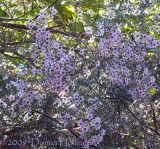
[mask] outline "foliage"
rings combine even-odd
[[[160,30],[159,25],[160,13],[158,13],[159,6],[156,1],[122,0],[118,1],[96,0],[94,2],[91,0],[75,1],[71,0],[47,0],[41,1],[31,0],[15,1],[4,0],[0,4],[0,66],[0,142],[4,148],[34,147],[63,148],[120,148],[128,147],[137,148],[158,148],[160,144],[160,120],[159,116],[160,110],[159,106],[160,104],[160,61],[159,57],[160,51],[160,42],[159,38]]]

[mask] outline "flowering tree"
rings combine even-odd
[[[9,148],[23,147],[72,148],[116,148],[120,147],[149,148],[157,148],[160,144],[160,129],[159,106],[160,90],[159,86],[160,82],[160,68],[159,49],[160,43],[159,38],[160,30],[158,24],[160,14],[157,11],[157,7],[156,2],[137,1],[133,2],[115,1],[111,2],[86,0],[82,2],[64,1],[58,1],[52,2],[45,0],[45,2],[32,2],[32,7],[38,8],[37,13],[30,17],[25,13],[25,22],[18,23],[23,15],[19,17],[16,9],[12,9],[17,16],[17,18],[9,20],[5,15],[5,11],[0,9],[2,13],[1,22],[2,32],[1,57],[1,72],[0,116],[1,120],[0,139],[2,147]],[[13,39],[8,37],[10,29],[13,31]],[[153,4],[156,9],[148,10]],[[23,6],[29,7],[30,1]],[[14,25],[12,21],[18,21]],[[11,41],[17,38],[17,42]],[[22,33],[17,33],[16,29]]]

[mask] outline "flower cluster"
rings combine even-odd
[[[97,23],[97,33],[91,26],[85,27],[85,32],[88,36],[92,35],[92,39],[84,38],[76,49],[77,44],[74,48],[65,48],[63,44],[53,39],[49,30],[48,27],[47,17],[52,18],[56,15],[57,11],[55,8],[51,7],[49,11],[45,10],[41,11],[36,19],[29,19],[26,26],[30,29],[31,34],[35,33],[35,43],[30,52],[30,58],[32,66],[26,70],[31,74],[24,77],[24,73],[17,73],[17,80],[10,81],[6,86],[6,89],[10,90],[14,88],[14,93],[12,92],[5,96],[5,100],[0,98],[0,107],[7,108],[12,117],[17,117],[17,109],[22,110],[25,108],[30,111],[34,107],[43,107],[43,103],[54,95],[56,96],[53,100],[55,108],[59,112],[60,118],[60,124],[63,124],[63,128],[68,128],[70,131],[76,121],[80,132],[80,138],[85,142],[83,147],[88,148],[91,146],[97,146],[104,141],[104,136],[110,132],[117,133],[120,131],[128,131],[131,117],[129,115],[134,115],[132,111],[131,114],[127,114],[127,109],[130,113],[130,108],[136,111],[138,116],[134,119],[141,121],[138,119],[148,119],[142,115],[150,114],[148,108],[153,111],[154,104],[150,105],[152,96],[159,92],[160,89],[157,83],[157,75],[152,71],[156,69],[157,62],[154,62],[154,68],[151,68],[151,62],[148,53],[148,49],[158,48],[160,45],[160,41],[149,35],[135,31],[133,35],[134,41],[130,40],[126,35],[121,32],[121,27],[120,23],[113,27],[103,23]],[[153,18],[154,21],[158,20],[159,14],[156,14]],[[149,29],[150,33],[155,29],[153,25]],[[92,45],[87,43],[93,43],[96,38],[97,43]],[[137,123],[135,123],[133,127],[137,128]],[[7,81],[7,77],[2,80]],[[77,54],[76,50],[80,50]],[[7,106],[7,102],[11,103]],[[140,106],[139,110],[136,106]]]

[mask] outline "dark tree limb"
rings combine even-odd
[[[56,119],[42,112],[36,110],[32,110],[33,112],[38,113],[52,120],[58,124],[63,127],[63,124]],[[65,128],[67,129],[77,138],[79,138],[79,134],[78,134],[71,128]]]
[[[21,30],[19,31],[24,30],[29,30],[29,28],[28,28],[24,25],[16,24],[8,23],[0,22],[0,26],[7,28],[18,30]],[[72,37],[79,38],[79,36],[75,33],[70,32],[62,31],[58,29],[54,29],[54,27],[49,27],[45,29],[48,30],[53,33],[56,33],[63,34],[63,35]],[[33,28],[33,30],[36,30],[36,28]]]

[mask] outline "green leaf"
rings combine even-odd
[[[17,17],[23,15],[22,11],[15,9],[13,11],[14,13]]]
[[[121,1],[118,0],[113,0],[114,3],[117,4]]]
[[[43,0],[49,4],[53,3],[55,1],[51,0]]]
[[[0,17],[7,17],[8,15],[5,11],[4,12],[0,6]]]
[[[152,95],[156,94],[156,89],[154,88],[150,88],[149,90],[149,94]]]
[[[73,22],[75,23],[70,23],[70,25],[68,26],[72,27],[70,28],[76,32],[83,32],[84,30],[83,23],[81,22]]]
[[[76,17],[76,13],[75,8],[71,5],[66,4],[62,5],[56,5],[55,7],[62,18],[63,20],[63,24],[67,24],[68,23]]]

